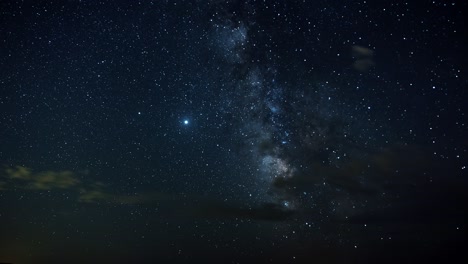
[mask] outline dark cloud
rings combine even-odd
[[[320,164],[311,157],[307,170],[296,173],[291,178],[277,178],[273,183],[273,190],[291,197],[301,197],[302,193],[311,193],[315,199],[327,200],[334,203],[330,207],[333,212],[330,216],[340,221],[355,223],[386,222],[442,222],[448,219],[466,219],[468,213],[461,202],[468,199],[465,191],[468,186],[468,181],[446,173],[455,165],[449,161],[445,162],[436,162],[425,148],[408,145],[396,145],[374,153],[362,154],[361,158],[355,157],[349,159],[338,166]],[[317,214],[313,209],[306,209],[308,200],[302,200],[301,213],[308,215]],[[369,209],[363,208],[357,209],[353,206],[361,201],[365,201]],[[321,188],[320,194],[314,194]],[[324,186],[330,187],[326,192]]]
[[[438,224],[450,222],[456,223],[459,222],[466,222],[468,215],[464,201],[468,201],[468,196],[466,189],[468,186],[468,181],[464,179],[454,180],[445,180],[439,179],[432,182],[428,181],[424,183],[420,182],[413,185],[390,191],[398,193],[398,197],[395,196],[391,201],[391,206],[383,208],[364,211],[350,217],[347,222],[360,224],[363,223],[376,223],[393,224],[397,223],[414,224]]]
[[[64,189],[77,193],[77,202],[92,204],[127,205],[144,205],[149,206],[156,205],[162,207],[161,213],[167,216],[179,216],[184,215],[213,218],[242,218],[254,220],[275,221],[284,221],[294,214],[294,210],[289,210],[277,204],[271,203],[266,203],[260,206],[249,208],[228,204],[220,203],[215,199],[193,195],[180,196],[173,194],[154,191],[136,193],[131,195],[125,194],[119,194],[108,190],[106,184],[100,182],[84,183],[79,180],[76,173],[69,171],[51,171],[35,172],[31,169],[23,166],[10,167],[5,169],[3,177],[6,181],[0,181],[0,190],[7,191],[14,188],[22,188],[32,191]]]
[[[208,204],[200,208],[199,213],[200,215],[208,217],[233,218],[244,218],[254,220],[277,221],[284,221],[290,219],[290,217],[294,215],[295,211],[287,209],[277,204],[273,203],[266,203],[258,207],[254,207],[248,208],[226,204]]]
[[[352,194],[371,194],[378,193],[384,189],[389,189],[396,186],[408,186],[425,180],[423,172],[429,167],[434,166],[434,164],[431,165],[431,159],[427,153],[416,147],[410,146],[395,146],[375,153],[366,153],[362,152],[360,156],[352,157],[341,163],[337,164],[324,164],[316,159],[316,155],[306,155],[310,152],[307,148],[303,150],[304,155],[301,162],[307,164],[307,168],[300,171],[289,178],[277,178],[274,182],[274,187],[291,191],[297,192],[305,189],[309,189],[317,184],[326,183],[346,191]]]

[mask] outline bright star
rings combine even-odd
[[[188,125],[189,123],[189,121],[187,120],[185,120],[183,121],[184,125]]]

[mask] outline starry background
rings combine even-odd
[[[0,262],[18,263],[153,262],[189,263],[194,261],[236,263],[389,263],[442,261],[448,256],[466,258],[467,148],[467,72],[466,3],[462,1],[245,1],[0,1]]]

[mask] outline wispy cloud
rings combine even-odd
[[[77,186],[80,182],[76,177],[72,171],[44,171],[37,173],[33,173],[32,169],[22,166],[16,166],[12,168],[8,168],[5,170],[6,178],[16,185],[16,186],[20,186],[26,189],[37,190],[67,189]],[[6,190],[6,181],[4,187]]]
[[[6,190],[7,183],[3,181],[0,181],[0,191]]]
[[[368,48],[356,45],[352,46],[351,51],[352,56],[355,60],[353,64],[353,68],[359,71],[364,72],[368,70],[375,65],[374,58],[373,60],[374,52],[374,51]]]
[[[100,182],[85,182],[81,181],[75,172],[67,170],[55,171],[51,170],[36,172],[30,168],[23,166],[6,167],[0,175],[0,191],[6,191],[14,189],[21,189],[33,191],[54,190],[64,190],[77,193],[77,202],[90,203],[134,204],[140,204],[173,199],[173,195],[159,192],[136,193],[131,195],[119,194],[109,191],[105,184]]]

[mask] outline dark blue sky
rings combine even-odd
[[[462,256],[466,233],[467,146],[467,78],[466,3],[459,1],[246,1],[193,1],[1,1],[0,15],[0,262],[23,263],[105,262],[125,261],[181,263],[219,261],[230,263],[317,263],[429,261],[449,255]]]

